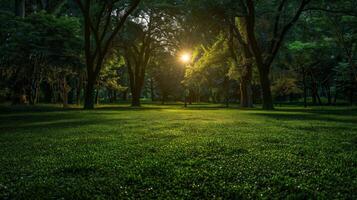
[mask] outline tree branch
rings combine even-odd
[[[299,18],[305,7],[311,0],[302,0],[299,7],[294,16],[292,20],[284,26],[281,32],[277,37],[279,38],[273,38],[273,39],[270,51],[269,52],[269,56],[266,61],[265,63],[269,66],[271,65],[287,33],[292,27]]]

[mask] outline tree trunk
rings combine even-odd
[[[230,95],[229,97],[230,93],[229,95],[230,85],[228,76],[225,76],[224,82],[225,98],[226,107],[228,108],[229,106],[229,99]]]
[[[273,110],[274,108],[270,85],[271,87],[271,85],[269,77],[269,71],[267,70],[260,69],[259,71],[260,85],[261,83],[263,105],[262,106],[264,110]]]
[[[312,84],[311,88],[313,105],[316,105],[317,103],[318,95],[318,91],[317,84],[313,76],[312,72],[310,72],[311,81],[312,83],[310,84]]]
[[[137,88],[133,90],[135,91],[133,92],[132,93],[132,99],[131,106],[134,107],[140,107],[141,105],[140,99],[140,95],[141,91],[137,91],[140,89]]]
[[[152,76],[150,79],[150,93],[152,102],[156,101],[155,100],[154,86],[154,82]]]
[[[239,36],[237,32],[237,38],[241,46],[243,51],[238,51],[242,53],[243,57],[243,66],[240,84],[240,107],[243,108],[248,108],[253,107],[253,95],[251,86],[252,74],[252,61],[253,55],[248,45],[248,30],[246,29],[247,25],[247,19],[244,17],[239,17],[238,20],[238,24],[240,32]],[[235,57],[235,61],[238,62],[236,58]]]
[[[123,91],[122,95],[122,99],[123,101],[127,101],[127,97],[128,89],[125,89],[127,90]]]
[[[49,5],[49,0],[41,0],[41,5],[42,9],[48,11]]]
[[[27,96],[22,86],[18,85],[16,85],[14,90],[14,94],[12,96],[12,105],[23,104],[27,104],[28,100],[27,101]],[[19,83],[14,83],[17,84]]]
[[[338,96],[338,88],[336,83],[335,90],[335,94],[334,98],[333,105],[336,105]]]
[[[137,80],[136,78],[135,83],[130,82],[131,88],[132,97],[132,101],[131,106],[136,107],[140,107],[141,105],[140,99],[144,81],[144,77],[137,77]]]
[[[201,103],[201,86],[198,86],[197,97],[197,103]]]
[[[95,80],[89,76],[88,75],[88,79],[86,87],[84,103],[84,109],[94,109],[94,90]]]
[[[252,74],[252,70],[251,65],[247,66],[246,66],[244,70],[245,71],[244,75],[242,75],[240,83],[240,92],[241,96],[240,101],[240,107],[243,108],[249,108],[253,107],[253,103],[252,88],[251,84]]]
[[[82,87],[83,82],[82,81],[82,77],[80,76],[77,81],[76,96],[76,101],[77,105],[80,105],[80,98]]]
[[[109,101],[109,103],[113,103],[113,91],[109,89],[107,89],[107,97]]]
[[[331,89],[329,84],[326,85],[326,86],[328,102],[327,105],[331,105],[332,104]]]
[[[19,17],[24,18],[25,16],[25,0],[15,0],[15,15]]]
[[[66,108],[68,107],[68,87],[66,79],[66,78],[64,75],[62,82],[62,97],[63,107]]]
[[[306,72],[304,68],[303,69],[302,73],[303,77],[303,86],[304,100],[304,107],[307,108],[307,92],[306,77]]]
[[[245,81],[242,79],[240,83],[240,92],[241,96],[240,107],[243,108],[249,108],[253,107],[252,95],[252,91],[250,81]]]
[[[38,95],[39,91],[40,83],[40,79],[38,70],[35,63],[34,65],[33,63],[31,71],[31,75],[29,75],[30,79],[29,88],[29,95],[28,93],[29,100],[29,104],[31,105],[35,105],[37,102]]]
[[[315,105],[317,104],[317,100],[315,90],[313,87],[312,92],[312,104]]]
[[[38,80],[33,80],[32,83],[31,87],[30,87],[29,102],[31,105],[34,105],[38,102],[39,94],[40,81]]]
[[[318,92],[318,88],[316,94],[320,107],[322,104],[322,102],[320,96]]]
[[[279,50],[282,45],[284,38],[288,32],[293,26],[299,18],[303,11],[305,7],[311,0],[301,1],[301,2],[296,11],[292,20],[285,24],[279,32],[279,22],[280,16],[283,11],[284,5],[286,1],[282,1],[278,8],[279,14],[276,18],[275,23],[276,25],[274,29],[271,48],[267,52],[262,49],[259,45],[256,37],[256,33],[255,24],[256,20],[255,5],[256,5],[254,0],[246,0],[247,15],[245,16],[246,22],[245,27],[247,35],[248,40],[248,44],[253,55],[254,55],[255,59],[259,72],[263,98],[263,109],[269,110],[274,109],[273,102],[270,85],[269,73],[271,66],[277,55]],[[263,54],[268,53],[268,56]]]
[[[316,105],[317,101],[321,107],[322,103],[319,93],[318,89],[318,85],[317,84],[314,80],[313,83],[312,94],[313,92],[312,96],[313,94],[313,104]]]
[[[115,103],[117,100],[117,91],[114,91],[113,94],[113,102]]]
[[[194,92],[193,94],[192,90],[189,90],[188,101],[189,105],[192,105],[193,98]]]

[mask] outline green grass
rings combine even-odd
[[[357,109],[344,107],[304,109],[296,107],[283,107],[273,111],[225,109],[212,105],[198,105],[185,110],[178,105],[164,106],[146,105],[141,109],[131,109],[127,107],[106,106],[92,111],[84,111],[79,109],[63,110],[53,107],[17,108],[2,107],[0,117],[0,199],[64,198],[69,199],[136,199],[140,198],[151,199],[212,199],[281,198],[304,199],[308,198],[329,199],[357,199]]]

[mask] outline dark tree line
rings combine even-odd
[[[260,2],[249,0],[235,1],[231,0],[217,1],[203,0],[197,1],[141,0],[112,0],[108,1],[86,0],[16,0],[12,2],[1,0],[0,66],[1,86],[0,94],[2,101],[10,101],[14,104],[28,103],[35,104],[40,102],[61,103],[66,107],[69,103],[84,104],[84,109],[92,109],[96,103],[131,99],[132,106],[140,106],[143,97],[162,102],[188,100],[189,103],[207,101],[229,105],[230,102],[239,102],[241,107],[252,107],[256,104],[262,104],[264,109],[274,109],[274,103],[290,101],[302,101],[306,107],[310,101],[312,105],[333,105],[339,102],[348,102],[352,105],[355,101],[357,77],[356,60],[356,2],[352,0],[328,2],[317,0],[303,0],[295,1],[279,0]],[[183,51],[192,55],[189,63],[182,63],[179,58]]]

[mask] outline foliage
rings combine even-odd
[[[274,84],[272,86],[272,91],[275,98],[279,98],[293,95],[301,95],[302,91],[298,86],[297,84],[297,80],[293,78],[283,78],[276,80]]]
[[[0,37],[2,41],[0,48],[1,55],[0,60],[2,75],[4,77],[3,81],[13,83],[11,93],[21,93],[23,89],[30,99],[32,95],[38,96],[37,91],[41,82],[46,81],[53,85],[59,84],[59,78],[79,72],[83,68],[81,52],[82,46],[82,40],[80,36],[80,25],[78,19],[70,17],[58,17],[42,12],[30,15],[23,19],[15,17],[9,14],[4,13],[0,14],[1,20],[6,21],[0,27],[2,33]]]
[[[199,47],[197,47],[193,54],[193,63],[187,67],[184,81],[183,82],[186,86],[186,87],[200,90],[208,92],[208,96],[215,99],[215,96],[224,96],[227,85],[228,79],[229,79],[228,75],[232,62],[230,55],[226,38],[225,34],[221,34],[217,36],[217,37],[215,42],[211,45],[206,47],[202,45]]]

